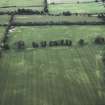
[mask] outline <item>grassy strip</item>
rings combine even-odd
[[[65,4],[61,4],[49,5],[49,12],[51,13],[55,13],[56,14],[57,13],[61,13],[65,11],[70,11],[72,13],[97,13],[95,12],[100,13],[101,12],[105,12],[105,9],[103,3],[97,3],[93,2],[95,3],[82,3],[76,4],[78,3]]]
[[[37,22],[41,23],[42,21],[42,23],[47,22],[76,22],[74,23],[79,22],[85,22],[83,21],[90,22],[103,22],[103,20],[97,17],[95,17],[89,16],[91,17],[87,16],[55,16],[43,15],[45,16],[41,15],[36,15],[38,16],[34,15],[15,15],[15,19],[14,17],[15,22],[19,23],[17,22],[22,23],[33,22]]]

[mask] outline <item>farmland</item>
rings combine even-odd
[[[105,34],[104,25],[102,26],[80,26],[82,27],[78,26],[49,26],[39,27],[41,26],[37,27],[39,26],[33,27],[16,27],[14,32],[13,32],[9,35],[11,36],[10,40],[10,44],[14,45],[13,44],[17,41],[20,40],[24,40],[28,47],[31,45],[32,41],[39,41],[44,40],[48,41],[53,40],[68,39],[71,39],[74,43],[75,44],[79,39],[83,39],[90,43],[95,40],[93,39],[98,36],[104,36]]]
[[[105,67],[102,59],[105,52],[105,22],[103,18],[105,9],[104,4],[100,2],[97,3],[95,2],[82,3],[48,4],[48,8],[45,8],[47,4],[43,5],[44,1],[40,0],[0,0],[0,13],[4,15],[0,15],[0,105],[105,105],[105,73],[104,71]],[[68,40],[72,42],[71,46],[62,45],[50,46],[48,42],[54,41],[62,41]],[[37,47],[33,46],[33,42],[39,44],[44,41],[48,43],[45,47],[39,46]],[[66,16],[62,13],[68,11],[74,14]],[[22,8],[21,12],[17,12],[17,10]],[[100,43],[96,43],[97,37]],[[66,24],[70,22],[75,24]],[[84,24],[77,24],[79,22]],[[87,24],[85,23],[91,23],[91,25]],[[48,12],[44,10],[48,9]],[[94,25],[92,23],[97,22]],[[44,22],[47,25],[43,25]],[[52,23],[60,23],[58,24],[54,24]],[[80,43],[82,40],[82,44]],[[25,10],[25,12],[22,11]]]
[[[101,82],[102,74],[101,76],[102,65],[101,61],[99,59],[100,55],[100,51],[102,51],[102,48],[96,47],[86,46],[88,47],[80,48],[73,48],[67,49],[63,48],[57,49],[42,49],[30,51],[20,52],[8,51],[10,52],[5,53],[4,57],[0,61],[0,68],[1,66],[0,75],[0,83],[1,81],[0,90],[0,104],[2,105],[2,104],[6,105],[9,103],[12,105],[31,105],[40,105],[42,104],[51,105],[55,104],[60,105],[70,105],[68,104],[77,105],[85,105],[83,104],[92,105],[96,105],[96,103],[100,103],[102,104],[104,103],[102,95],[103,95],[103,87],[101,87]]]
[[[1,26],[3,24],[8,24],[10,17],[9,15],[0,15],[0,22]]]
[[[79,105],[83,105],[87,102],[87,105],[93,104],[94,105],[97,103],[95,102],[103,103],[102,98],[102,93],[103,87],[99,87],[101,86],[101,80],[102,76],[101,73],[102,68],[102,64],[99,57],[101,56],[102,47],[93,46],[85,46],[87,47],[79,48],[71,48],[49,49],[51,48],[45,49],[34,50],[32,51],[18,52],[10,51],[6,53],[5,54],[3,59],[1,59],[2,65],[0,65],[2,69],[0,72],[1,76],[1,81],[2,85],[0,85],[6,88],[1,88],[1,96],[0,100],[1,104],[7,105],[7,103],[18,105],[19,104],[28,105],[32,104],[32,105],[36,104],[41,105],[42,103],[48,105],[58,104],[59,105],[62,103],[65,105],[71,104],[76,105],[78,101]]]
[[[18,23],[19,21],[19,23],[34,22],[38,22],[36,23],[40,22],[44,23],[43,22],[45,23],[46,22],[76,22],[74,23],[79,22],[84,22],[82,21],[91,22],[103,22],[103,20],[99,18],[91,16],[92,17],[84,16],[65,16],[67,17],[63,16],[52,16],[44,15],[46,16],[39,15],[35,16],[37,15],[29,15],[31,16],[27,15],[16,15],[14,19],[14,21]]]
[[[76,3],[64,4],[49,4],[49,11],[52,13],[62,13],[64,11],[70,11],[72,13],[96,13],[105,12],[105,9],[103,4],[101,3],[96,3],[92,2],[94,3],[82,3],[76,4],[78,3],[74,4]]]
[[[16,1],[12,0],[1,0],[0,3],[0,12],[3,11],[5,12],[10,11],[17,11],[15,10],[26,8],[24,9],[29,9],[42,11],[43,9],[44,4],[43,0],[14,0]],[[33,4],[33,2],[34,2],[34,3]]]
[[[17,6],[19,7],[14,7],[4,8],[0,8],[0,12],[2,12],[2,11],[4,12],[11,11],[9,12],[13,11],[11,12],[16,11],[19,9],[23,9],[23,7],[21,6]],[[31,6],[33,7],[29,6],[24,6],[25,9],[29,9],[41,11],[43,10],[43,6],[39,7],[37,7]]]
[[[104,26],[80,26],[82,27],[76,26],[60,26],[62,27],[56,26],[48,26],[44,27],[16,27],[14,32],[10,33],[11,38],[9,40],[10,45],[12,46],[16,41],[20,40],[24,40],[26,44],[26,45],[30,45],[26,47],[31,47],[31,42],[34,40],[35,41],[46,40],[50,40],[70,38],[74,43],[74,47],[68,48],[61,48],[63,47],[58,48],[54,47],[55,48],[37,49],[27,49],[23,52],[18,52],[12,49],[8,52],[5,53],[3,59],[1,59],[2,64],[0,63],[1,68],[2,68],[0,72],[1,76],[0,75],[2,86],[1,84],[1,96],[0,100],[1,104],[7,105],[7,103],[18,105],[18,104],[33,105],[41,105],[42,103],[48,105],[60,105],[62,102],[62,105],[67,105],[71,104],[76,105],[79,103],[78,105],[85,105],[83,104],[92,105],[96,105],[96,103],[100,103],[103,104],[104,102],[102,99],[103,91],[103,87],[104,89],[102,82],[103,76],[102,74],[103,70],[103,66],[101,60],[102,53],[103,49],[103,47],[92,44],[93,38],[99,35],[100,35],[104,36],[105,30],[104,31]],[[83,47],[79,47],[76,42],[81,38],[82,38],[90,44]]]
[[[1,0],[0,3],[0,7],[11,6],[34,6],[43,5],[43,0],[14,0],[16,1],[12,0]]]

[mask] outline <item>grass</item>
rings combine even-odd
[[[5,12],[12,11],[17,11],[15,10],[26,8],[24,9],[29,9],[41,11],[43,10],[43,7],[10,7],[8,8],[0,8],[0,12],[3,12],[1,11]]]
[[[0,22],[1,26],[3,24],[8,24],[10,17],[9,15],[0,15]]]
[[[49,48],[43,49],[27,50],[29,49],[19,52],[11,49],[3,54],[2,58],[0,58],[0,105],[8,105],[8,103],[11,105],[62,105],[88,105],[105,104],[105,103],[103,99],[104,90],[103,92],[104,87],[103,80],[103,66],[101,60],[101,55],[103,50],[103,46],[99,46],[91,44],[90,44],[83,47],[76,46],[71,48]],[[96,27],[90,26],[52,26],[40,27],[36,26],[38,27],[16,27],[16,30],[12,33],[10,33],[10,38],[9,40],[11,44],[19,40],[24,40],[27,45],[31,45],[29,44],[33,41],[47,40],[64,39],[69,38],[73,40],[74,44],[77,44],[77,41],[81,38],[85,39],[89,44],[97,35],[100,35],[105,36],[104,32],[105,34],[104,26],[94,26]]]
[[[41,26],[37,27],[39,26],[33,27],[16,27],[14,32],[11,33],[10,43],[11,45],[17,41],[20,40],[26,41],[25,42],[28,47],[32,46],[31,45],[32,41],[36,41],[47,40],[47,41],[52,40],[67,39],[69,38],[70,39],[74,42],[74,44],[81,38],[85,39],[88,42],[92,42],[96,36],[105,36],[105,34],[104,25],[102,26],[49,26],[39,27]]]
[[[27,45],[29,45],[33,41],[47,40],[47,41],[51,40],[60,39],[66,39],[71,38],[74,43],[73,42],[73,47],[69,48],[60,47],[56,48],[37,49],[20,51],[10,50],[4,53],[2,58],[0,60],[0,84],[1,82],[0,89],[0,105],[7,105],[8,103],[12,105],[68,105],[101,105],[105,104],[103,97],[104,92],[103,75],[103,65],[101,59],[103,48],[105,46],[100,46],[92,44],[93,39],[98,35],[103,36],[105,36],[104,32],[105,34],[104,26],[50,26],[40,27],[36,26],[38,27],[16,27],[16,30],[12,33],[10,33],[10,37],[9,42],[10,40],[11,45],[15,42],[19,40],[24,40]],[[89,44],[83,47],[79,47],[76,42],[81,38],[85,39],[85,41],[89,43]]]
[[[1,0],[0,3],[0,7],[7,6],[28,6],[37,5],[35,6],[39,5],[43,5],[43,0],[14,0],[16,1],[12,0]]]
[[[5,31],[5,27],[1,27],[0,25],[0,42],[2,39]]]
[[[68,4],[61,4],[49,5],[49,11],[52,13],[62,13],[64,11],[70,11],[72,13],[96,13],[105,12],[105,9],[103,4],[101,3],[96,3],[92,2],[94,3],[82,3],[78,4],[74,3]]]
[[[15,22],[25,23],[28,22],[52,22],[50,21],[57,22],[81,22],[85,21],[90,22],[102,22],[103,20],[99,18],[95,17],[81,16],[51,16],[45,15],[47,16],[36,15],[38,16],[34,15],[29,15],[31,16],[27,15],[16,15],[14,21],[15,19]]]
[[[86,46],[88,47],[79,48],[75,48],[45,49],[34,50],[32,51],[16,52],[10,51],[4,54],[0,61],[0,105],[8,105],[8,103],[12,105],[62,105],[78,105],[89,105],[104,104],[104,101],[102,96],[103,92],[103,87],[101,87],[101,82],[102,74],[101,76],[102,65],[101,61],[99,57],[100,55],[100,51],[102,51],[102,48],[90,46]]]
[[[104,105],[105,103],[104,99],[105,95],[105,90],[104,79],[105,81],[102,59],[103,50],[105,46],[103,45],[96,45],[92,43],[96,36],[105,36],[105,25],[95,26],[74,26],[47,26],[41,27],[43,26],[23,27],[15,27],[13,32],[10,30],[8,43],[9,43],[11,49],[3,52],[2,57],[0,57],[0,105],[58,105]],[[32,47],[32,41],[40,42],[40,41],[44,40],[48,41],[53,40],[59,40],[62,39],[71,39],[73,42],[73,46],[69,48],[61,47],[57,47],[42,49],[26,49],[22,51],[19,51],[12,49],[14,47],[14,43],[20,40],[23,40],[28,48]],[[83,22],[84,20],[93,21],[103,21],[93,17],[90,19],[89,17],[79,17],[78,18],[71,16],[66,17],[38,16],[30,16],[22,15],[24,16],[15,15],[15,22],[30,22],[62,21],[81,21],[81,18]],[[74,12],[103,12],[103,6],[96,6],[97,4],[92,5],[90,9],[91,5],[84,7],[80,4],[78,4],[82,6],[77,6],[70,7],[70,3],[67,8],[62,4],[62,6],[58,5],[53,5],[55,6],[50,5],[50,12],[54,13],[60,13],[63,9],[67,10],[71,10]],[[32,3],[36,2],[37,5],[40,5],[40,1],[36,0],[31,1],[25,0],[28,2],[18,0],[12,1],[14,0],[0,0],[0,6],[9,6],[14,5],[19,6],[23,5],[26,6],[35,5]],[[0,17],[0,24],[8,23],[9,16],[5,15]],[[88,44],[82,47],[77,44],[79,39],[83,38]],[[5,29],[4,27],[0,27],[0,40],[2,39]],[[9,8],[12,12],[13,10],[18,8]],[[7,10],[5,7],[3,10]]]
[[[94,2],[94,0],[74,0],[76,1],[70,0],[48,0],[49,3],[54,3],[52,2],[57,3],[73,3],[82,2],[80,3],[87,2],[85,3],[90,2]]]

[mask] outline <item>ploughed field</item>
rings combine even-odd
[[[15,27],[13,32],[10,32],[9,36],[9,40],[8,42],[11,48],[10,50],[5,52],[0,60],[0,105],[8,105],[8,103],[11,105],[97,105],[101,105],[105,104],[103,97],[105,93],[103,79],[104,81],[104,72],[103,65],[101,59],[103,51],[104,46],[98,45],[93,44],[94,38],[97,36],[105,36],[104,26],[43,26],[36,26],[32,27]],[[49,41],[54,40],[59,40],[62,39],[70,39],[73,43],[73,47],[56,47],[40,48],[32,49],[32,44],[31,46],[32,41],[39,42],[43,40]],[[26,45],[26,49],[22,51],[14,50],[14,43],[22,39]],[[87,43],[84,47],[79,46],[77,42],[80,38],[84,39]]]
[[[103,3],[99,3],[92,2],[88,3],[80,3],[78,4],[76,3],[62,4],[57,3],[59,4],[54,3],[56,4],[49,4],[49,11],[52,13],[61,13],[65,11],[70,11],[72,13],[96,13],[105,12],[105,8]]]

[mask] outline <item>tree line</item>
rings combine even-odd
[[[33,41],[32,41],[31,45],[32,43],[32,48],[41,48],[54,47],[58,47],[62,46],[67,47],[71,47],[73,44],[72,40],[68,39],[61,39],[63,40],[58,40],[44,41],[37,42]],[[22,40],[20,40],[18,41],[13,44],[14,48],[19,49],[25,49],[26,47],[25,42]],[[97,36],[94,40],[94,44],[99,45],[105,45],[105,38],[100,36]],[[77,45],[83,46],[87,44],[87,42],[83,39],[79,39],[77,43],[79,44]],[[7,46],[2,46],[2,48],[8,50],[10,48],[8,44],[8,48]]]

